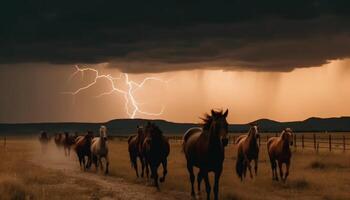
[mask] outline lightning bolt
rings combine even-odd
[[[112,89],[110,91],[104,92],[96,96],[98,98],[103,96],[110,95],[115,93],[119,93],[123,95],[125,100],[124,106],[127,114],[130,118],[134,118],[138,114],[153,116],[157,116],[162,115],[165,109],[165,105],[162,105],[161,110],[157,113],[143,111],[140,107],[143,103],[140,103],[135,99],[134,94],[137,90],[142,89],[145,84],[150,81],[157,81],[163,83],[168,84],[169,82],[156,77],[146,77],[142,82],[138,83],[129,79],[129,74],[125,73],[120,74],[119,77],[114,77],[109,74],[100,74],[98,70],[89,67],[81,68],[77,65],[75,65],[75,72],[70,75],[69,80],[72,80],[76,75],[80,73],[84,79],[84,72],[92,72],[95,74],[94,78],[92,82],[86,85],[81,87],[74,91],[70,92],[64,92],[64,94],[77,95],[81,92],[88,89],[96,84],[99,80],[103,79],[107,80],[110,84]],[[117,82],[125,79],[125,83],[128,89],[124,90],[118,87]],[[130,111],[129,107],[133,108]]]

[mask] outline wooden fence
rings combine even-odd
[[[322,149],[325,149],[331,152],[334,151],[339,151],[339,150],[344,152],[350,150],[350,134],[334,133],[330,134],[326,133],[295,133],[293,137],[293,145],[295,150],[299,149],[303,150],[304,149],[312,149],[317,152]],[[278,133],[272,134],[271,133],[267,134],[262,133],[259,141],[259,145],[265,145],[270,137],[274,136],[278,136]],[[173,142],[178,143],[182,143],[182,136],[169,136],[169,139]],[[238,136],[243,134],[229,134],[229,144],[232,145]]]

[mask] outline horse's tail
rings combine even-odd
[[[244,169],[244,157],[242,155],[238,155],[237,157],[236,164],[236,172],[239,178],[240,177],[241,179],[242,180]]]

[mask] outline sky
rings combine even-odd
[[[101,122],[117,118],[155,118],[178,122],[198,122],[201,115],[211,109],[229,109],[229,122],[234,123],[245,123],[262,118],[284,121],[303,120],[310,117],[332,117],[349,115],[350,85],[350,30],[349,25],[350,2],[342,0],[279,1],[273,0],[260,1],[256,0],[244,1],[240,0],[226,1],[152,1],[148,2],[118,1],[51,1],[14,1],[1,3],[0,22],[2,26],[0,33],[0,122],[16,123],[25,122],[54,122],[58,121]],[[142,88],[136,89],[134,83],[132,97],[116,91],[110,95],[95,97],[104,92],[109,92],[113,87],[108,77],[100,78],[94,85],[75,94],[71,93],[92,83],[96,75],[93,71],[76,72],[77,66],[81,69],[91,68],[98,71],[100,75],[122,76],[120,80],[114,80],[114,87],[127,92],[129,87],[125,79],[139,83],[149,76],[158,80],[147,80]],[[134,100],[139,112],[132,114]]]

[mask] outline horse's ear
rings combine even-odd
[[[228,108],[223,115],[225,118],[228,116]]]

